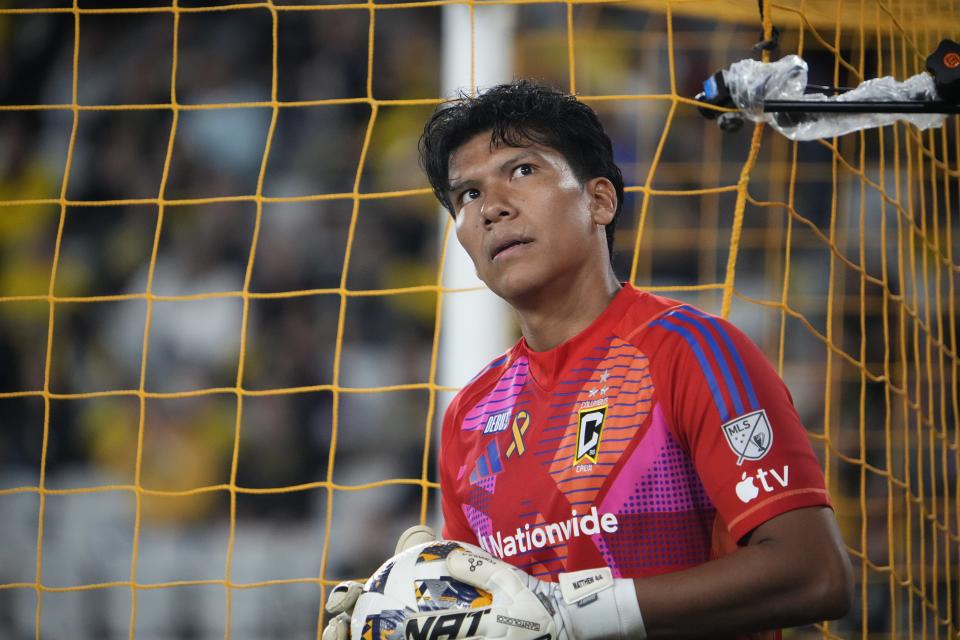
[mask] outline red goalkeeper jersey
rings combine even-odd
[[[615,577],[639,578],[689,568],[734,550],[736,542],[762,522],[794,508],[829,504],[822,473],[786,387],[758,348],[730,323],[688,305],[640,291],[627,284],[588,329],[552,350],[535,353],[521,340],[502,357],[491,363],[455,397],[444,418],[440,463],[445,538],[471,542],[539,578],[553,581],[558,573],[609,565]]]

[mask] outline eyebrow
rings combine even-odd
[[[525,160],[529,157],[537,156],[536,152],[526,148],[502,162],[498,168],[501,172],[509,168],[521,160]],[[447,189],[447,193],[453,193],[463,188],[468,185],[475,184],[476,181],[472,179],[460,180],[457,178],[451,178],[448,183]]]
[[[447,193],[451,194],[459,190],[465,186],[472,183],[474,181],[470,179],[464,180],[460,180],[455,178],[449,181],[447,187]]]

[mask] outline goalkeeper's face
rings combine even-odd
[[[594,282],[594,276],[605,274],[610,267],[604,226],[614,218],[617,202],[615,189],[608,179],[600,177],[581,182],[562,154],[552,148],[537,144],[524,147],[491,146],[489,132],[477,135],[453,152],[450,157],[448,198],[454,209],[457,237],[473,261],[478,275],[495,293],[517,307],[535,304],[539,295],[551,295]]]

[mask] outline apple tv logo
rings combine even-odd
[[[744,503],[748,503],[757,498],[760,492],[760,488],[754,484],[754,479],[759,480],[764,491],[768,493],[775,490],[775,486],[768,483],[767,477],[771,475],[779,486],[783,488],[787,487],[789,483],[789,465],[785,465],[781,473],[774,469],[768,471],[761,468],[757,470],[755,476],[748,476],[746,472],[743,472],[741,481],[737,483],[735,488],[738,498]]]

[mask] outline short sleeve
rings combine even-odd
[[[461,457],[456,451],[456,441],[455,416],[458,404],[455,399],[445,413],[441,435],[441,445],[439,459],[441,502],[443,521],[442,535],[443,539],[465,542],[476,543],[476,536],[469,524],[457,498],[455,489],[457,474],[459,470],[456,466]]]
[[[738,540],[763,522],[795,508],[830,504],[821,469],[786,386],[756,345],[731,323],[683,305],[664,314],[651,324],[666,332],[657,363],[665,363],[656,374],[658,388],[675,434],[688,449],[703,485],[734,540]]]

